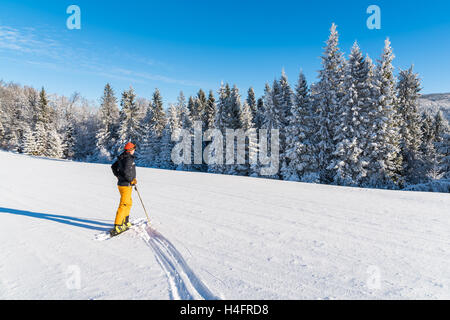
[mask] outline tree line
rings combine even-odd
[[[49,96],[44,89],[38,91],[33,88],[10,83],[0,82],[0,145],[2,149],[31,155],[91,162],[111,163],[127,142],[132,141],[137,145],[137,163],[142,166],[167,169],[197,171],[258,177],[262,164],[249,162],[249,153],[259,147],[247,138],[245,142],[246,164],[222,164],[208,165],[204,162],[175,164],[172,160],[172,152],[177,142],[172,139],[174,132],[183,128],[194,136],[195,124],[201,124],[201,130],[217,129],[224,133],[228,129],[241,129],[247,132],[252,129],[279,129],[279,171],[268,178],[361,187],[400,189],[413,185],[440,181],[450,186],[449,126],[440,112],[433,114],[418,111],[421,86],[419,77],[412,67],[395,75],[393,61],[395,57],[388,38],[377,62],[362,52],[356,41],[346,58],[339,48],[339,35],[333,23],[322,56],[322,67],[318,75],[318,81],[309,85],[301,71],[294,86],[290,84],[284,71],[271,83],[266,83],[263,96],[257,98],[253,88],[249,88],[244,99],[237,85],[222,83],[216,92],[199,90],[195,96],[185,97],[181,91],[176,102],[164,108],[161,92],[156,88],[150,100],[137,97],[132,87],[124,91],[118,100],[110,84],[106,84],[99,109],[93,106],[77,93],[70,98],[54,95]],[[204,147],[210,142],[201,141]]]

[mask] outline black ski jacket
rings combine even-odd
[[[136,174],[135,157],[129,153],[125,152],[118,156],[118,177],[117,175],[118,181],[118,185],[121,186],[130,186],[132,181],[136,178]]]

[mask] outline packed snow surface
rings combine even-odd
[[[0,151],[0,215],[2,223],[0,234],[0,299],[423,299],[450,299],[450,194],[363,189],[299,183],[255,178],[138,168],[138,186],[151,220],[151,226],[146,226],[146,216],[134,190],[131,218],[136,224],[132,230],[111,239],[100,241],[101,235],[112,226],[119,198],[116,182],[109,165],[92,164],[43,159]]]

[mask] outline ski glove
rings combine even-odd
[[[132,186],[137,184],[137,180],[136,179],[132,179],[134,180],[130,183]]]

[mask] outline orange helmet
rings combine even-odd
[[[130,142],[126,144],[125,147],[125,151],[131,151],[136,149],[136,146],[132,143]]]

